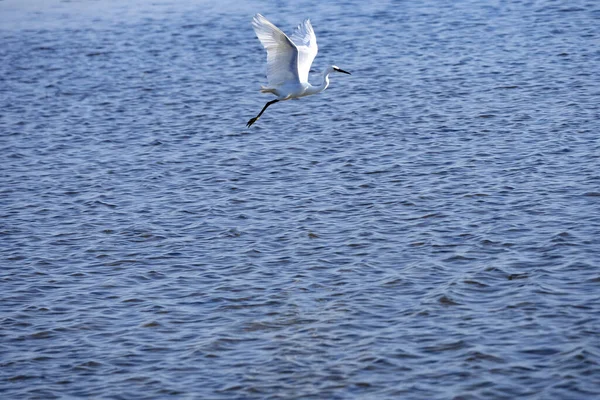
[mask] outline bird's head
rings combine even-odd
[[[331,66],[332,71],[338,72],[351,75],[350,72],[345,71],[334,65]]]

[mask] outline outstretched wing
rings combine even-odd
[[[298,65],[298,50],[296,46],[289,37],[273,24],[260,14],[256,14],[253,19],[252,24],[258,38],[267,51],[267,78],[270,86],[275,87],[284,83],[291,82],[299,82]]]
[[[318,48],[315,34],[309,19],[305,19],[296,29],[292,35],[291,39],[298,49],[298,73],[300,82],[308,82],[308,76],[312,63],[318,52]]]

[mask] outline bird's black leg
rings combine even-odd
[[[247,124],[247,128],[251,127],[261,116],[268,107],[273,104],[279,101],[280,100],[277,99],[267,102],[263,108],[257,116],[249,120]]]

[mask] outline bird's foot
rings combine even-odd
[[[255,118],[250,119],[247,124],[247,128],[250,128],[258,119],[258,117],[253,117]]]

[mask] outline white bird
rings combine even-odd
[[[323,71],[322,82],[318,85],[311,85],[308,81],[308,74],[318,50],[315,34],[309,19],[304,20],[296,29],[291,36],[291,38],[260,14],[256,14],[253,19],[252,24],[258,38],[267,51],[267,73],[268,87],[261,86],[261,93],[273,93],[278,99],[267,102],[258,115],[247,122],[248,128],[257,121],[268,107],[276,102],[298,98],[319,93],[325,90],[329,84],[329,73],[336,72],[351,74],[332,64]]]

